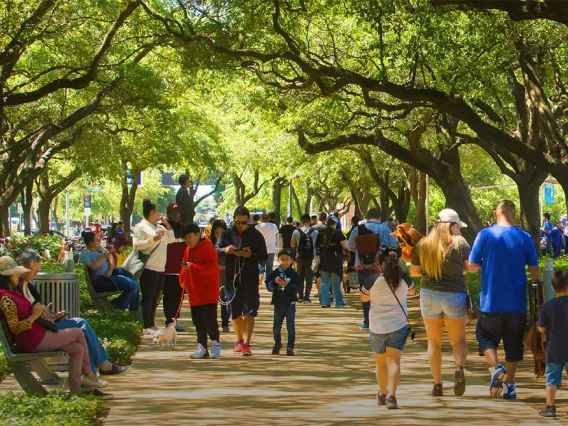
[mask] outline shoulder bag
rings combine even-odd
[[[150,253],[151,254],[146,254],[140,251],[135,249],[127,258],[121,267],[134,277],[135,279],[139,281],[141,277],[146,264],[151,256],[157,249],[161,245],[161,240],[156,246]]]
[[[405,310],[397,296],[394,290],[389,283],[388,283],[385,278],[385,281],[387,284],[393,295],[398,303],[398,304],[405,316],[407,321],[407,340],[409,337],[412,342],[413,342],[415,337],[415,332],[413,332],[410,324],[408,316]]]

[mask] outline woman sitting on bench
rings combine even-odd
[[[115,267],[113,255],[108,251],[101,247],[98,235],[92,232],[83,232],[82,234],[86,248],[81,252],[79,261],[85,265],[87,265],[90,272],[93,285],[96,291],[101,292],[114,291],[117,287],[123,293],[111,302],[114,308],[121,310],[129,309],[131,311],[138,311],[140,307],[140,285],[138,281],[127,274],[124,269]]]
[[[32,305],[17,289],[23,274],[30,272],[27,268],[20,266],[9,256],[1,256],[0,261],[0,310],[10,330],[15,336],[15,344],[20,352],[28,353],[39,352],[64,351],[70,355],[69,368],[69,386],[72,393],[80,393],[82,383],[89,393],[106,399],[110,396],[101,392],[97,388],[106,386],[107,382],[102,381],[95,375],[91,369],[88,351],[84,335],[81,329],[73,328],[53,332],[46,329],[46,327],[38,322],[38,318],[47,313],[46,307],[39,303]]]
[[[85,336],[92,370],[95,374],[98,367],[100,375],[113,375],[122,374],[128,372],[131,367],[127,366],[120,366],[113,364],[108,361],[109,356],[100,341],[97,335],[86,320],[78,317],[65,320],[65,312],[61,312],[44,316],[46,320],[53,321],[58,330],[73,328],[81,328]],[[22,276],[23,282],[18,289],[32,304],[40,300],[40,293],[31,282],[36,277],[41,266],[41,257],[34,249],[28,248],[18,257],[18,262],[30,271]]]

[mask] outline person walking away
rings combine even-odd
[[[180,283],[180,267],[186,247],[186,244],[180,234],[184,226],[180,222],[180,210],[178,204],[172,203],[167,206],[167,213],[168,221],[174,233],[175,241],[167,245],[167,255],[165,268],[166,274],[163,289],[163,298],[162,302],[166,328],[172,322],[175,317],[176,321],[179,317],[184,297],[184,291]],[[177,332],[183,332],[187,329],[176,322],[175,328]]]
[[[561,221],[557,221],[553,227],[551,231],[551,242],[552,252],[553,258],[560,256],[561,252],[563,230]]]
[[[217,220],[213,222],[210,237],[211,243],[215,246],[222,233],[227,229],[226,223],[222,220]],[[220,289],[225,287],[227,282],[226,279],[226,258],[225,253],[218,252],[219,285]],[[221,304],[221,319],[223,332],[229,332],[229,324],[230,312],[228,304]],[[229,301],[225,299],[222,301],[226,303]]]
[[[297,296],[300,285],[300,277],[297,272],[293,269],[291,252],[287,249],[283,249],[278,254],[278,259],[279,267],[267,276],[265,283],[268,291],[272,293],[271,303],[274,307],[273,334],[275,344],[271,353],[278,356],[282,347],[281,330],[285,318],[288,336],[286,356],[294,356],[295,338],[295,317]]]
[[[326,228],[327,218],[327,214],[324,212],[320,212],[319,214],[318,212],[316,224],[312,226],[313,229],[321,233]]]
[[[527,316],[526,265],[533,280],[541,280],[536,251],[530,235],[514,225],[516,211],[514,203],[508,200],[502,200],[494,211],[496,222],[494,226],[482,230],[475,239],[470,256],[470,273],[481,268],[481,278],[480,311],[477,323],[476,334],[479,345],[479,354],[484,355],[489,363],[491,376],[490,395],[495,396],[502,394],[504,399],[516,399],[516,386],[515,379],[517,363],[523,359],[523,340]],[[503,341],[506,365],[501,365],[496,350],[502,339]]]
[[[357,272],[360,289],[369,276],[376,272],[376,264],[375,260],[377,252],[376,248],[381,246],[396,247],[396,238],[390,235],[391,230],[380,222],[380,210],[377,208],[372,208],[368,210],[365,223],[352,229],[347,243],[347,248],[355,253],[355,269]],[[370,302],[362,302],[363,312],[363,321],[360,327],[363,330],[369,330],[369,318]]]
[[[268,213],[263,213],[262,218],[262,223],[256,226],[256,229],[263,235],[265,242],[268,255],[266,261],[261,263],[260,266],[262,271],[260,275],[268,276],[272,272],[274,265],[274,258],[276,251],[276,245],[278,234],[278,229],[276,225],[270,221],[270,217]]]
[[[182,287],[187,291],[191,312],[192,319],[197,335],[197,350],[190,355],[190,359],[219,358],[221,349],[217,319],[217,307],[219,296],[219,279],[217,253],[210,240],[201,237],[201,232],[198,224],[192,223],[183,228],[180,235],[184,240],[187,246],[183,258],[180,280]],[[207,342],[208,335],[211,342],[211,354],[209,354]]]
[[[361,301],[371,303],[369,330],[371,348],[375,354],[377,365],[376,375],[379,388],[377,396],[377,405],[386,405],[388,409],[398,409],[396,394],[400,379],[400,366],[401,356],[408,336],[407,319],[407,306],[406,302],[407,296],[415,294],[414,283],[409,278],[403,279],[398,252],[385,246],[377,255],[377,269],[378,275],[369,276],[361,288]]]
[[[231,301],[230,305],[233,326],[237,339],[233,352],[248,356],[252,355],[250,348],[250,344],[260,303],[259,284],[259,269],[258,264],[267,261],[267,250],[266,243],[262,234],[249,224],[250,220],[250,214],[247,208],[240,205],[234,212],[234,226],[222,233],[216,244],[217,252],[226,253],[226,266],[227,284],[225,291]]]
[[[121,268],[116,268],[112,254],[101,246],[99,236],[92,232],[87,231],[83,233],[83,239],[86,246],[82,251],[79,257],[79,262],[87,266],[94,289],[98,292],[105,292],[116,291],[117,288],[123,292],[111,302],[112,306],[116,309],[123,310],[138,311],[140,307],[140,285],[138,281]]]
[[[351,289],[349,285],[349,281],[353,273],[355,273],[355,259],[356,251],[349,250],[349,254],[347,264],[346,275],[344,275],[343,280],[344,280],[343,285],[344,291],[349,294]],[[351,219],[351,227],[346,234],[347,243],[348,242],[351,234],[354,229],[357,228],[359,221],[360,220],[358,216],[353,216]]]
[[[167,256],[167,245],[175,242],[175,234],[166,218],[161,215],[156,205],[149,200],[143,200],[143,211],[144,219],[133,228],[133,245],[135,249],[149,256],[140,279],[140,287],[142,295],[141,305],[142,309],[143,326],[145,335],[151,335],[159,328],[155,326],[155,316],[160,294],[164,285],[166,275],[165,268]],[[161,220],[163,225],[157,223]]]
[[[552,241],[551,237],[552,237],[551,233],[553,226],[550,220],[550,213],[544,213],[542,217],[541,237],[545,243],[542,249],[542,255],[545,256],[548,254],[552,253]]]
[[[318,233],[315,247],[320,256],[319,272],[321,276],[320,299],[320,304],[322,308],[328,308],[331,306],[330,295],[330,287],[332,285],[335,304],[335,307],[340,307],[346,304],[342,296],[341,283],[341,277],[343,266],[343,253],[347,251],[345,235],[340,231],[336,229],[337,223],[331,216],[327,221],[325,230]]]
[[[296,251],[296,259],[297,271],[300,277],[300,285],[298,288],[298,301],[309,304],[312,303],[310,298],[313,282],[314,274],[311,267],[315,253],[315,245],[317,240],[318,232],[312,229],[309,215],[305,214],[300,218],[301,228],[293,232],[291,240],[291,247]]]
[[[185,226],[191,222],[192,210],[192,202],[191,198],[189,194],[189,188],[193,185],[189,176],[184,174],[180,176],[178,180],[180,187],[176,194],[176,203],[180,210],[180,223]]]
[[[540,416],[547,417],[556,417],[556,413],[555,400],[557,388],[562,385],[562,374],[564,369],[568,369],[568,335],[566,331],[568,328],[568,271],[554,271],[552,278],[552,285],[555,292],[555,298],[545,303],[541,308],[538,324],[538,330],[546,336],[546,385],[546,406],[539,413]]]
[[[410,272],[412,276],[421,276],[420,287],[420,301],[428,342],[428,359],[434,382],[432,396],[443,396],[442,371],[442,350],[443,330],[446,326],[453,352],[453,356],[456,368],[455,372],[454,395],[463,396],[466,387],[464,369],[467,356],[466,330],[467,316],[466,300],[467,288],[463,270],[469,267],[470,246],[460,234],[460,229],[467,226],[453,209],[444,209],[439,214],[435,225],[427,236],[419,241],[412,252]]]
[[[291,249],[291,243],[292,235],[296,228],[293,224],[293,217],[287,217],[286,224],[280,227],[279,234],[282,238],[282,249]],[[294,252],[292,249],[292,258],[295,259]]]
[[[14,337],[15,343],[21,353],[46,352],[58,350],[65,351],[69,356],[69,386],[71,393],[78,394],[82,392],[81,385],[85,386],[86,393],[102,399],[111,399],[112,395],[103,393],[97,389],[107,386],[108,382],[100,380],[91,369],[89,354],[83,332],[80,328],[71,328],[54,332],[48,329],[38,321],[39,318],[48,314],[46,307],[40,303],[31,304],[24,295],[17,291],[22,275],[29,273],[28,269],[18,265],[10,256],[1,256],[0,261],[0,312]]]

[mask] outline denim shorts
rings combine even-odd
[[[406,326],[396,331],[390,333],[382,334],[376,334],[372,332],[369,332],[371,349],[377,354],[384,354],[387,347],[393,348],[402,351],[406,343],[408,335],[408,330]]]
[[[445,317],[449,319],[461,319],[466,317],[467,310],[466,307],[466,293],[458,293],[444,292],[427,289],[421,289],[420,294],[420,302],[422,317],[428,319],[435,319]]]
[[[551,363],[547,363],[545,372],[546,376],[546,386],[560,386],[562,381],[562,374],[565,367],[568,372],[568,363],[562,364]]]

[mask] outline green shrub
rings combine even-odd
[[[83,318],[87,320],[93,329],[100,338],[105,348],[109,354],[110,361],[119,365],[128,365],[132,362],[131,358],[136,353],[137,349],[141,342],[142,323],[139,312],[135,312],[115,311],[102,315],[97,312],[91,311],[83,314]]]
[[[7,360],[3,352],[4,351],[0,351],[0,382],[9,375],[11,371],[7,363]]]
[[[101,423],[99,419],[105,411],[101,401],[91,397],[68,396],[62,393],[52,394],[45,396],[7,393],[0,398],[0,423],[15,426],[70,426],[97,425]]]
[[[11,247],[8,251],[8,255],[15,259],[27,248],[32,248],[38,252],[42,256],[44,256],[45,250],[49,250],[52,259],[57,259],[58,256],[62,247],[62,241],[60,237],[45,235],[38,235],[36,236],[17,236],[12,239]]]

